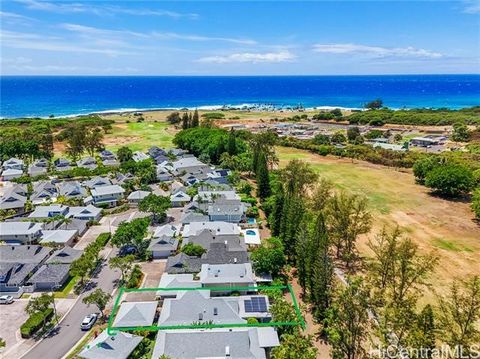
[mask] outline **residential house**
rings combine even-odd
[[[28,279],[27,283],[33,286],[35,291],[54,291],[62,288],[67,281],[69,277],[70,264],[60,264],[53,263],[49,264],[44,264]]]
[[[158,287],[160,287],[156,294],[162,298],[167,298],[176,297],[180,291],[174,290],[171,289],[178,288],[201,288],[201,284],[198,280],[194,280],[193,274],[175,274],[163,273],[160,280]]]
[[[67,159],[61,158],[54,160],[54,167],[55,171],[59,171],[61,172],[71,170],[71,162]]]
[[[77,160],[77,166],[80,168],[85,168],[91,170],[93,170],[97,168],[98,167],[95,158],[91,157],[86,157],[82,159],[81,158],[78,162]]]
[[[59,216],[67,216],[69,212],[69,207],[61,204],[57,204],[53,205],[37,206],[34,210],[28,217],[34,219],[42,219],[53,218]]]
[[[209,221],[209,217],[200,213],[192,212],[185,212],[180,221],[182,225],[189,224],[193,222],[205,222]]]
[[[87,193],[84,187],[82,187],[80,183],[77,181],[71,181],[67,182],[60,182],[57,184],[57,188],[60,196],[63,196],[69,199],[77,198],[79,199],[83,198],[87,196]]]
[[[155,160],[157,157],[162,156],[166,156],[166,151],[156,146],[153,146],[148,149],[148,154],[151,158]]]
[[[90,202],[95,205],[99,205],[116,206],[118,201],[123,199],[125,191],[121,186],[117,185],[108,185],[96,187],[91,190],[91,197],[92,201]]]
[[[109,335],[106,329],[102,333],[86,345],[84,349],[78,354],[79,357],[85,359],[127,359],[144,338],[144,337],[124,332],[119,332],[114,335]]]
[[[101,161],[104,166],[119,166],[119,163],[114,153],[108,150],[104,150],[100,152],[99,155]]]
[[[73,246],[76,238],[78,237],[78,230],[74,229],[67,230],[63,229],[56,229],[54,230],[42,230],[41,244],[52,243],[59,245],[68,246]]]
[[[133,180],[135,178],[132,174],[128,173],[124,174],[119,172],[114,176],[116,177],[112,180],[112,184],[117,185],[122,185],[129,181]]]
[[[205,228],[199,232],[193,235],[185,236],[183,240],[182,245],[186,245],[192,243],[200,246],[207,250],[210,249],[211,245],[215,243],[220,243],[226,246],[230,250],[245,250],[246,248],[244,240],[242,236],[235,234],[222,234],[218,235],[207,228]]]
[[[55,201],[58,195],[57,187],[51,181],[43,180],[33,183],[33,191],[30,198],[32,202],[32,204],[36,205],[50,201]]]
[[[173,180],[173,176],[170,173],[166,168],[161,166],[162,165],[157,165],[156,169],[157,179],[158,181],[163,182],[171,181]]]
[[[103,186],[112,185],[112,183],[110,179],[106,177],[96,176],[84,182],[84,185],[89,188],[92,189],[96,187]]]
[[[101,217],[101,209],[96,207],[92,205],[88,205],[86,206],[74,206],[69,208],[69,210],[68,217],[86,221],[99,221]]]
[[[27,279],[45,262],[48,257],[51,250],[50,248],[34,245],[4,245],[0,247],[0,292],[10,292],[13,294],[19,292],[21,287],[26,284]]]
[[[166,236],[173,237],[178,236],[180,232],[180,228],[177,226],[169,224],[167,224],[155,228],[155,231],[153,237],[157,237],[158,238],[162,236]]]
[[[158,302],[156,301],[149,301],[147,302],[125,302],[121,304],[118,310],[113,323],[113,327],[135,327],[152,326],[156,313]]]
[[[273,327],[255,327],[251,328],[218,328],[206,330],[193,329],[179,330],[166,330],[158,332],[153,352],[152,359],[159,359],[163,356],[174,358],[190,359],[205,358],[232,358],[267,359],[272,348],[280,345],[277,333]]]
[[[115,167],[120,165],[119,161],[117,159],[113,158],[114,159],[108,159],[102,160],[102,163],[104,166]]]
[[[209,248],[207,250],[201,257],[189,256],[184,253],[180,253],[174,256],[170,256],[167,260],[165,271],[170,274],[191,273],[196,273],[200,272],[202,264],[235,264],[246,263],[250,262],[248,252],[244,249],[236,249],[232,250],[224,243],[211,243]]]
[[[99,156],[102,161],[107,160],[117,159],[114,153],[108,150],[104,150],[99,153]]]
[[[204,262],[201,257],[190,256],[182,252],[181,252],[173,256],[169,256],[166,263],[165,272],[172,275],[181,274],[190,274],[190,273],[194,274],[200,272],[201,266]]]
[[[138,151],[137,151],[132,154],[133,161],[138,162],[149,159],[149,155],[148,157],[145,153]]]
[[[48,264],[70,264],[81,256],[83,252],[84,251],[76,249],[69,247],[64,247],[54,252],[47,261]]]
[[[245,219],[246,207],[244,203],[240,201],[235,200],[231,201],[227,200],[216,200],[214,203],[208,206],[208,214],[210,221],[221,221],[234,223],[238,223]]]
[[[129,204],[133,205],[137,205],[146,197],[152,193],[148,191],[137,190],[139,191],[134,191],[129,194],[127,198]]]
[[[173,254],[177,249],[180,241],[176,238],[164,235],[152,238],[148,248],[151,252],[154,259],[166,258]]]
[[[161,313],[158,322],[158,326],[174,326],[191,325],[192,321],[202,324],[220,324],[224,325],[229,324],[246,324],[248,318],[255,318],[260,322],[267,322],[271,320],[268,297],[263,295],[219,297],[210,297],[210,290],[187,290],[179,292],[175,298],[167,298],[163,301]]]
[[[13,169],[23,171],[24,165],[24,161],[20,159],[15,158],[11,158],[3,162],[2,166],[4,170]]]
[[[183,237],[186,238],[197,235],[205,229],[209,231],[216,237],[220,236],[235,235],[239,236],[240,232],[240,228],[237,224],[220,221],[216,221],[214,222],[193,222],[184,226],[182,233]]]
[[[28,193],[28,189],[26,184],[12,183],[11,182],[11,186],[4,192],[12,192],[18,194],[22,196],[27,197]]]
[[[182,190],[176,190],[170,197],[172,207],[182,207],[191,201],[191,197],[187,193]]]
[[[189,187],[198,184],[207,179],[209,179],[207,175],[203,173],[188,173],[180,177],[180,179],[185,185]]]
[[[229,287],[233,288],[246,287],[254,287],[256,283],[251,263],[243,263],[241,264],[218,264],[214,265],[210,264],[202,264],[201,270],[199,273],[199,277],[203,287],[209,288],[222,287]],[[241,293],[246,293],[252,291],[249,289],[240,290]]]
[[[41,238],[42,234],[43,225],[41,223],[29,222],[0,222],[0,241],[17,244],[29,244],[37,242]]]
[[[21,195],[11,191],[7,191],[4,195],[0,197],[0,210],[12,210],[16,212],[17,213],[23,213],[25,208],[25,205],[27,201],[27,197],[25,197]]]
[[[48,160],[44,159],[40,159],[29,165],[27,173],[32,177],[42,175],[47,173],[49,164]]]
[[[22,170],[10,168],[8,169],[4,169],[1,174],[2,180],[7,181],[13,180],[14,179],[19,178],[23,176],[23,170]]]
[[[166,167],[171,170],[169,171],[177,176],[186,173],[206,173],[211,169],[208,165],[200,161],[195,157],[185,157],[187,158],[182,158],[172,162],[170,166]]]

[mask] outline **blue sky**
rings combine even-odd
[[[9,0],[1,2],[1,73],[13,75],[281,75],[480,73],[480,0],[436,1],[279,1],[211,1],[75,1]]]

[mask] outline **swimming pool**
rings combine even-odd
[[[245,233],[247,235],[254,236],[258,234],[253,230],[246,230]]]
[[[256,223],[256,219],[252,217],[248,217],[247,219],[247,223],[250,224],[254,224]]]

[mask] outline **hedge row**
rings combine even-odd
[[[127,288],[138,288],[140,285],[143,275],[139,265],[135,265],[131,273],[126,285]]]
[[[374,148],[367,145],[347,145],[342,148],[338,148],[332,145],[317,145],[308,140],[300,140],[292,138],[286,138],[280,140],[278,144],[282,146],[291,147],[310,151],[316,154],[324,156],[331,155],[367,161],[375,164],[379,164],[392,167],[411,168],[416,160],[429,156],[424,153],[412,151],[404,152],[387,150],[379,148]]]
[[[28,339],[42,327],[44,322],[48,321],[52,317],[54,312],[52,308],[49,308],[43,312],[37,312],[31,315],[22,325],[20,329],[22,338]]]

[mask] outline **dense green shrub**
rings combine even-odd
[[[345,118],[352,124],[361,124],[380,125],[384,123],[397,124],[424,125],[450,125],[461,122],[468,124],[480,124],[480,106],[460,110],[438,109],[422,109],[400,110],[393,110],[384,108],[373,111],[368,111],[356,112]]]
[[[472,171],[468,168],[464,166],[456,164],[444,164],[444,165],[436,167],[427,173],[425,180],[425,185],[430,188],[431,188],[436,192],[442,195],[454,197],[469,193],[473,188],[474,182]]]
[[[217,128],[196,127],[183,130],[177,134],[173,140],[173,143],[180,148],[187,150],[199,158],[202,157],[208,158],[213,163],[218,164],[222,154],[228,152],[228,144],[229,132],[223,129]],[[237,136],[235,142],[235,149],[233,152],[238,155],[246,151],[247,146],[244,140]]]
[[[126,287],[129,288],[137,288],[140,286],[143,275],[143,274],[139,265],[138,264],[133,267],[133,268],[130,274],[130,276],[127,282]]]
[[[192,243],[189,243],[182,247],[182,252],[190,256],[194,256],[199,257],[206,252],[206,249],[205,249],[200,245]]]
[[[476,217],[476,218],[480,220],[480,188],[477,188],[473,193],[472,198],[472,202],[471,207]]]
[[[20,330],[22,338],[28,339],[29,338],[40,329],[42,328],[45,322],[52,318],[54,312],[52,308],[48,308],[45,312],[38,312],[34,313],[21,325]]]

